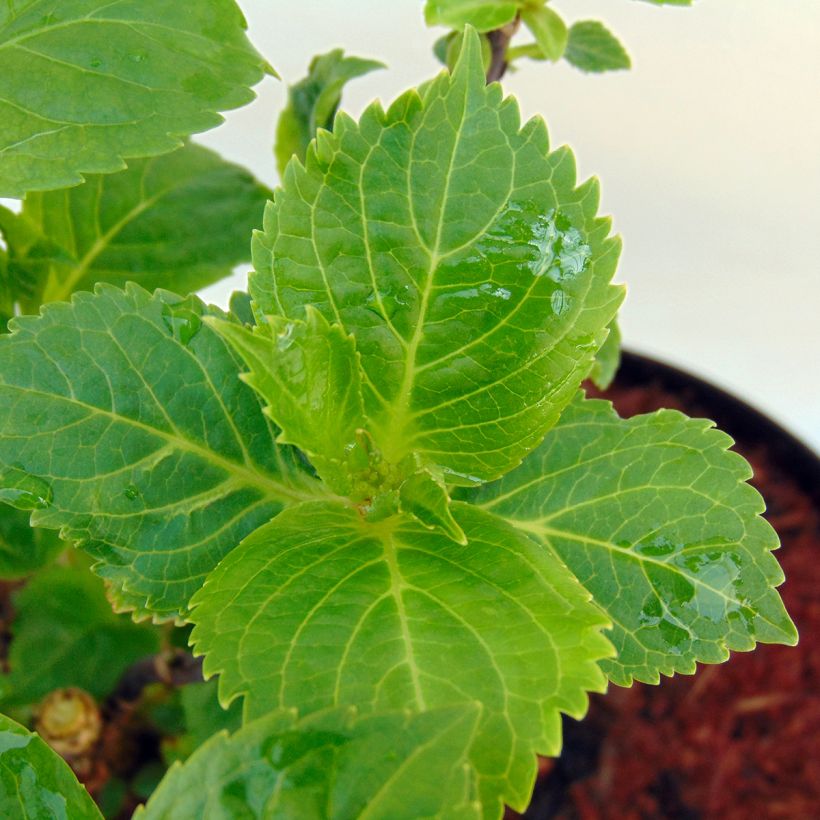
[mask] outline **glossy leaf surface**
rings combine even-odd
[[[408,91],[385,112],[371,105],[358,124],[340,114],[332,135],[323,132],[308,152],[306,168],[292,162],[255,241],[252,293],[262,312],[301,319],[308,304],[355,336],[364,374],[364,404],[371,434],[388,462],[397,464],[412,451],[446,469],[449,481],[469,483],[502,475],[540,441],[589,370],[623,293],[610,284],[620,247],[609,235],[610,221],[595,217],[599,192],[594,181],[575,189],[574,159],[566,148],[550,153],[545,125],[538,118],[521,127],[516,101],[503,98],[498,84],[486,87],[477,35],[469,32],[453,75],[444,72],[419,94]]]
[[[611,638],[619,655],[601,663],[612,681],[627,686],[633,679],[657,683],[661,674],[694,673],[697,662],[716,663],[726,660],[730,650],[751,650],[757,642],[795,644],[796,632],[774,587],[782,582],[783,574],[771,551],[779,546],[776,534],[761,516],[764,501],[747,482],[752,472],[745,460],[727,449],[733,441],[705,420],[688,418],[671,409],[621,420],[607,402],[578,399],[570,406],[541,446],[517,469],[499,481],[475,491],[471,499],[553,549],[612,618]]]
[[[579,717],[587,710],[586,691],[602,689],[605,680],[596,662],[612,651],[599,630],[606,621],[577,581],[552,555],[502,521],[466,505],[454,505],[454,516],[470,541],[465,547],[409,518],[398,516],[375,523],[364,522],[356,510],[329,503],[312,503],[290,508],[251,535],[221,563],[192,602],[193,640],[197,652],[205,655],[205,674],[219,673],[223,702],[244,694],[246,718],[262,715],[275,708],[298,707],[303,713],[350,703],[365,712],[409,708],[417,710],[480,701],[485,710],[469,757],[478,774],[486,817],[500,816],[502,800],[521,809],[527,804],[535,772],[535,753],[556,754],[560,746],[560,711]]]
[[[233,0],[200,0],[196,3],[170,3],[165,0],[61,0],[11,0],[0,7],[0,196],[21,197],[28,192],[73,186],[83,181],[83,174],[113,172],[125,168],[124,159],[159,155],[179,147],[183,137],[212,128],[223,120],[218,112],[241,106],[254,98],[250,87],[262,79],[267,65],[246,39],[244,18]]]
[[[0,816],[7,818],[56,818],[60,820],[102,820],[102,816],[87,791],[79,782],[67,763],[38,736],[7,717],[0,715]]]
[[[597,353],[594,365],[590,374],[590,378],[599,389],[604,390],[610,386],[615,377],[621,361],[621,332],[617,321],[613,321],[609,329],[609,333],[604,343]]]
[[[270,192],[243,169],[225,161],[207,149],[190,144],[176,152],[156,158],[133,161],[124,173],[89,176],[87,183],[79,187],[27,196],[10,242],[10,268],[15,280],[34,282],[21,302],[25,312],[33,312],[44,302],[66,300],[76,290],[90,290],[101,281],[123,287],[130,280],[151,291],[162,286],[180,293],[192,292],[230,274],[235,265],[250,259],[250,233],[260,222]]]
[[[82,567],[69,568],[60,566],[41,572],[14,596],[15,617],[9,654],[10,675],[2,677],[2,703],[15,705],[36,703],[54,689],[76,686],[100,699],[110,694],[122,674],[132,663],[159,650],[159,633],[153,626],[136,624],[127,616],[113,613],[101,580]]]
[[[582,71],[596,73],[631,68],[631,61],[628,54],[618,39],[602,23],[592,20],[576,22],[569,28],[569,37],[564,55],[566,60]]]
[[[218,735],[193,755],[184,765],[172,769],[145,807],[136,812],[134,820],[173,820],[198,817],[220,820],[238,818],[299,818],[410,820],[423,817],[459,820],[477,820],[481,816],[467,754],[479,713],[476,704],[415,714],[395,712],[357,719],[351,709],[328,710],[297,721],[294,712],[274,712],[246,726],[232,736]]]
[[[13,319],[11,334],[0,337],[0,484],[34,501],[33,524],[60,528],[99,561],[97,571],[114,583],[120,605],[170,616],[185,610],[189,598],[221,557],[256,527],[269,520],[288,501],[308,497],[310,481],[289,451],[273,444],[277,432],[263,414],[255,393],[238,380],[239,361],[230,349],[201,319],[214,312],[194,297],[184,299],[162,291],[152,296],[133,284],[124,291],[100,285],[96,294],[76,293],[71,304],[49,304],[40,316]]]
[[[287,105],[281,114],[277,126],[275,153],[280,174],[284,173],[285,167],[294,155],[303,161],[310,141],[315,137],[318,128],[330,129],[341,99],[342,92],[347,83],[354,79],[385,67],[381,62],[345,55],[342,49],[335,50],[316,57],[311,62],[307,76],[289,88]]]

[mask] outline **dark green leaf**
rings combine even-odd
[[[565,567],[547,551],[494,516],[462,504],[453,505],[453,515],[470,542],[463,546],[403,515],[373,523],[363,520],[357,510],[327,502],[293,506],[250,536],[221,562],[192,601],[195,651],[205,655],[205,674],[219,673],[223,703],[244,694],[246,718],[260,716],[275,708],[297,708],[306,713],[335,705],[354,704],[364,713],[393,708],[425,709],[480,701],[485,711],[469,757],[477,772],[486,817],[500,816],[502,801],[523,810],[529,798],[535,771],[535,753],[556,754],[560,747],[560,711],[579,717],[587,710],[587,691],[602,690],[604,679],[596,661],[612,653],[599,631],[606,620]]]
[[[308,76],[289,88],[287,105],[280,116],[277,128],[275,151],[279,171],[282,175],[287,164],[294,155],[303,162],[309,142],[315,137],[318,128],[330,129],[341,99],[342,92],[346,84],[353,79],[385,67],[381,62],[355,57],[345,56],[342,49],[336,49],[328,53],[315,57],[310,64]]]
[[[86,790],[78,781],[66,762],[38,736],[6,717],[0,714],[0,816],[13,820],[17,818],[36,820],[55,818],[59,820],[102,820],[102,816]]]
[[[56,532],[40,529],[32,529],[29,523],[30,512],[16,509],[0,503],[0,579],[15,579],[27,575],[51,562],[67,545],[58,536]]]
[[[246,39],[244,18],[233,0],[199,0],[195,3],[176,3],[165,0],[64,0],[13,0],[0,6],[0,196],[22,197],[28,192],[60,188],[82,183],[84,173],[110,173],[125,168],[123,159],[153,156],[177,149],[185,136],[212,128],[223,120],[217,112],[239,107],[254,98],[250,88],[262,79],[267,65]]]
[[[564,56],[567,61],[582,71],[596,73],[631,68],[631,62],[629,56],[617,38],[601,22],[589,20],[575,23],[570,27],[569,37]]]
[[[243,537],[277,513],[287,501],[315,497],[314,485],[290,450],[273,444],[277,431],[268,423],[252,390],[240,382],[238,357],[202,320],[207,315],[225,316],[191,296],[185,300],[163,291],[152,296],[133,284],[124,291],[99,285],[96,294],[76,293],[71,304],[58,303],[47,306],[40,317],[19,317],[11,322],[12,334],[0,337],[0,473],[3,482],[19,488],[24,478],[40,485],[26,491],[46,500],[33,514],[33,524],[64,529],[64,537],[76,540],[100,562],[96,571],[113,582],[117,604],[170,617],[185,611],[189,599],[211,568]]]
[[[28,196],[10,239],[10,267],[17,280],[37,283],[21,301],[26,312],[34,312],[42,302],[64,301],[76,290],[91,290],[98,281],[121,286],[132,280],[149,290],[165,286],[183,294],[196,290],[230,274],[235,265],[250,259],[250,233],[260,222],[270,192],[243,169],[225,161],[207,149],[190,144],[178,151],[158,158],[133,161],[128,170],[118,174],[90,176],[85,186]]]
[[[351,709],[328,710],[297,721],[293,711],[276,711],[246,726],[230,738],[220,734],[200,749],[183,766],[172,768],[146,806],[138,810],[134,820],[178,820],[182,818],[305,818],[391,820],[415,820],[422,817],[455,820],[479,820],[481,812],[475,797],[474,777],[467,762],[467,751],[475,733],[479,710],[475,703],[456,708],[442,709],[416,714],[394,712],[358,718]]]
[[[742,457],[727,450],[733,441],[704,419],[690,419],[670,409],[622,421],[607,402],[579,399],[570,406],[542,444],[516,471],[473,493],[473,500],[555,551],[613,619],[612,639],[619,656],[602,664],[612,681],[627,686],[633,679],[657,683],[660,674],[693,673],[697,662],[716,663],[727,659],[730,650],[751,650],[757,642],[795,644],[796,632],[775,589],[784,576],[771,551],[778,547],[777,535],[761,516],[764,501],[746,482],[752,471]]]
[[[53,567],[38,574],[14,596],[15,618],[9,655],[10,674],[2,679],[2,704],[7,705],[33,704],[55,689],[74,686],[84,689],[98,699],[106,696],[112,691],[124,670],[142,657],[156,653],[159,648],[159,635],[156,627],[135,624],[128,616],[115,614],[105,594],[103,582],[84,567]]]
[[[522,127],[515,100],[504,99],[497,83],[486,87],[478,37],[470,31],[454,74],[443,73],[422,91],[403,94],[386,113],[377,105],[369,107],[359,124],[340,114],[333,135],[323,132],[307,153],[306,167],[292,163],[266,212],[264,233],[255,237],[251,293],[262,312],[302,320],[308,304],[355,336],[364,374],[364,404],[370,433],[387,462],[396,466],[414,451],[445,470],[449,482],[469,483],[500,476],[537,445],[588,373],[622,297],[622,288],[610,285],[621,243],[609,237],[610,221],[596,217],[599,187],[593,180],[576,189],[574,160],[567,148],[550,153],[545,123],[535,118]]]
[[[216,680],[187,685],[181,688],[180,696],[188,740],[195,749],[204,743],[216,732],[223,731],[233,732],[239,729],[242,723],[241,705],[238,701],[230,705],[227,709],[223,709],[218,700]]]

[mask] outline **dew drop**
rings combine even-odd
[[[50,505],[53,496],[51,487],[48,482],[29,473],[17,466],[11,466],[0,475],[0,501],[22,510],[44,509]]]
[[[138,488],[133,484],[129,484],[124,491],[125,496],[130,500],[136,500],[140,496],[140,492]]]
[[[162,309],[163,321],[176,339],[187,346],[201,330],[202,321],[200,312],[193,307],[193,303],[189,298],[175,304],[165,304]]]
[[[97,68],[101,66],[103,61],[98,58],[92,58],[89,63],[92,68]]]

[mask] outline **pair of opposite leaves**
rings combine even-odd
[[[207,312],[196,300],[106,288],[15,322],[14,333],[0,344],[0,463],[49,484],[50,505],[35,511],[35,523],[58,527],[100,559],[99,572],[114,581],[124,604],[165,615],[183,610],[219,559],[256,529],[215,571],[194,599],[197,647],[221,674],[224,697],[245,693],[249,715],[295,706],[305,713],[353,702],[367,712],[409,707],[421,712],[456,702],[482,703],[467,755],[481,802],[490,816],[507,803],[524,805],[534,775],[534,752],[555,753],[559,745],[559,711],[580,715],[587,691],[604,687],[601,667],[615,680],[693,670],[695,659],[716,661],[756,640],[792,640],[792,628],[772,587],[782,578],[768,551],[777,543],[760,517],[760,499],[743,482],[749,472],[741,459],[727,452],[728,438],[672,412],[622,422],[601,402],[572,401],[621,299],[609,282],[618,255],[606,221],[597,219],[594,183],[575,189],[571,154],[562,149],[550,155],[543,125],[534,120],[520,129],[515,104],[485,86],[475,37],[469,37],[454,75],[404,96],[386,112],[369,108],[358,125],[343,117],[332,136],[321,133],[304,169],[292,164],[257,242],[253,291],[261,313],[287,317],[292,334],[307,303],[326,318],[300,340],[322,341],[316,362],[341,354],[342,372],[361,374],[361,397],[327,382],[301,386],[319,389],[317,419],[283,416],[279,386],[273,415],[293,441],[306,431],[320,442],[299,439],[333,470],[347,453],[345,435],[360,423],[359,405],[386,462],[399,465],[412,454],[455,484],[497,478],[546,441],[500,481],[474,490],[450,508],[467,546],[405,515],[367,524],[320,485],[292,447],[271,447],[276,433],[256,398],[235,379],[239,359],[201,318]],[[277,334],[220,331],[256,344],[297,344]],[[599,631],[608,624],[598,607],[589,602],[591,592],[614,624],[616,659]],[[352,371],[348,331],[355,331],[360,370]]]

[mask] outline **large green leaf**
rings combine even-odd
[[[13,508],[4,504],[0,504],[0,579],[13,579],[22,577],[48,564],[66,545],[55,532],[41,529],[32,529],[29,523],[30,512]]]
[[[236,818],[297,818],[412,820],[423,817],[459,820],[477,820],[481,815],[475,796],[474,778],[466,759],[480,711],[475,703],[461,707],[435,710],[419,714],[392,712],[357,719],[352,709],[329,710],[298,720],[293,711],[277,711],[251,723],[231,737],[219,734],[194,754],[185,764],[171,769],[145,807],[136,812],[134,820],[176,820],[180,818],[208,818],[212,820],[232,820]]]
[[[280,115],[277,127],[275,153],[280,174],[284,173],[285,167],[294,155],[303,161],[309,144],[314,137],[318,128],[330,129],[341,99],[343,89],[349,81],[384,67],[382,62],[345,55],[342,49],[335,49],[325,54],[316,56],[311,62],[307,76],[289,88],[287,105]]]
[[[427,0],[425,7],[425,18],[428,25],[445,25],[458,30],[469,24],[481,32],[498,28],[514,20],[523,3],[519,0]]]
[[[469,756],[478,773],[486,817],[500,816],[503,801],[522,810],[528,801],[535,773],[535,753],[556,754],[560,747],[560,711],[580,718],[587,708],[586,691],[601,691],[605,680],[596,662],[612,652],[599,630],[606,620],[574,577],[552,555],[496,517],[466,505],[454,505],[455,518],[470,542],[463,546],[403,515],[370,524],[356,510],[324,501],[292,507],[254,533],[224,559],[192,601],[193,641],[197,652],[205,655],[205,674],[219,673],[223,702],[244,694],[246,717],[256,717],[278,707],[294,707],[305,713],[336,705],[353,704],[365,712],[404,708],[420,710],[479,700],[485,709]]]
[[[515,100],[503,99],[499,85],[485,86],[478,37],[469,31],[453,76],[445,72],[419,92],[406,92],[386,112],[372,105],[358,124],[340,113],[332,135],[322,131],[307,153],[306,167],[291,162],[265,218],[265,231],[255,237],[252,293],[261,312],[301,319],[310,304],[355,336],[365,377],[364,396],[370,431],[388,462],[396,465],[413,450],[446,469],[452,482],[469,483],[502,475],[537,445],[588,372],[623,293],[610,283],[621,245],[609,235],[610,221],[595,217],[599,192],[595,180],[575,189],[574,160],[566,148],[549,153],[545,123],[535,118],[522,128]]]
[[[797,634],[774,587],[783,581],[783,574],[771,551],[779,546],[776,534],[761,516],[764,501],[746,482],[752,471],[741,457],[727,449],[733,441],[705,420],[688,418],[670,409],[622,421],[607,402],[579,399],[570,406],[541,446],[516,470],[495,483],[470,492],[474,501],[555,550],[613,620],[611,638],[619,655],[602,663],[612,681],[626,686],[634,679],[658,683],[660,674],[693,673],[697,662],[717,663],[727,659],[730,650],[751,650],[757,642],[794,644]]]
[[[7,818],[23,818],[35,820],[54,818],[58,820],[102,820],[102,816],[86,790],[78,781],[66,762],[39,737],[5,716],[0,715],[0,816]]]
[[[15,613],[9,657],[10,674],[0,680],[2,704],[33,704],[55,689],[72,686],[79,687],[102,699],[111,692],[122,674],[132,663],[159,650],[159,635],[156,627],[135,624],[129,617],[113,613],[101,580],[82,567],[56,567],[37,574],[14,598]]]
[[[251,230],[261,223],[264,206],[270,192],[243,169],[225,161],[207,149],[190,144],[177,152],[151,159],[134,161],[124,173],[91,176],[84,186],[28,196],[9,239],[11,275],[17,280],[37,283],[20,300],[25,312],[33,312],[44,302],[65,300],[76,290],[91,290],[98,281],[122,286],[132,280],[151,291],[162,286],[183,293],[194,291],[230,274],[234,265],[249,260]]]
[[[223,120],[217,112],[244,105],[254,97],[250,88],[263,78],[266,64],[246,39],[244,18],[233,0],[199,0],[195,3],[176,3],[163,0],[10,0],[0,7],[0,196],[20,197],[31,191],[54,189],[79,184],[86,173],[109,173],[124,168],[124,158],[155,156],[178,148],[184,136],[209,129]]]
[[[589,20],[575,23],[569,28],[569,36],[564,55],[565,59],[577,68],[586,72],[596,73],[630,68],[631,62],[628,54],[618,39],[599,21]]]
[[[185,611],[188,600],[220,558],[246,535],[279,511],[285,502],[311,497],[313,484],[289,449],[274,445],[275,433],[253,392],[238,380],[238,360],[223,340],[201,322],[204,315],[222,315],[190,296],[187,300],[161,291],[152,296],[133,284],[124,291],[99,285],[96,294],[76,293],[71,304],[58,303],[47,306],[40,317],[22,317],[11,321],[12,334],[0,337],[0,486],[34,499],[33,524],[59,528],[100,561],[97,570],[119,588],[119,603],[169,616]]]

